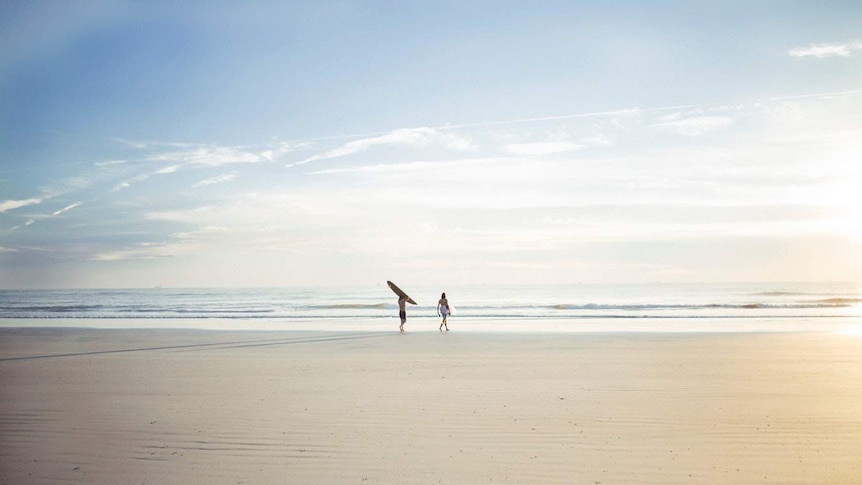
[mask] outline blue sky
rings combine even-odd
[[[63,287],[362,285],[389,279],[425,284],[861,280],[862,270],[862,5],[854,2],[179,2],[12,2],[0,6],[0,288]]]

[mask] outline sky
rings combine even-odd
[[[390,279],[409,285],[835,281],[862,283],[862,12],[861,2],[727,1],[544,1],[294,2],[6,1],[0,8],[0,288],[229,287],[370,285]]]

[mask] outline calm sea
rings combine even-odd
[[[450,319],[453,329],[535,329],[552,328],[558,330],[632,328],[685,330],[694,324],[719,329],[732,323],[762,330],[807,322],[807,326],[854,323],[862,318],[862,287],[838,283],[706,284],[645,284],[548,286],[484,286],[429,288],[398,282],[420,305],[408,307],[409,322],[436,329],[436,302],[445,290],[455,312]],[[67,326],[122,328],[162,327],[246,329],[311,329],[330,330],[359,329],[388,329],[397,323],[397,305],[395,296],[382,281],[380,285],[355,288],[166,289],[0,290],[0,326]]]

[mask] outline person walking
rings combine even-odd
[[[438,316],[442,316],[442,321],[440,325],[439,329],[442,333],[444,325],[447,331],[449,331],[447,322],[447,318],[450,313],[450,309],[448,301],[445,292],[441,294],[441,298],[438,302],[437,309]]]
[[[398,300],[399,312],[399,316],[401,321],[399,329],[402,333],[404,330],[404,325],[406,322],[406,308],[407,296],[400,296]]]

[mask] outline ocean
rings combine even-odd
[[[549,330],[560,331],[643,330],[647,331],[730,330],[787,330],[858,326],[862,320],[862,286],[840,283],[642,284],[591,284],[552,286],[504,286],[498,285],[432,288],[398,282],[420,305],[408,306],[408,328],[437,329],[436,301],[445,290],[454,310],[449,327],[461,330]],[[398,326],[396,295],[384,283],[355,288],[105,289],[25,290],[0,290],[0,327],[195,328],[205,329],[328,330],[389,330]]]

